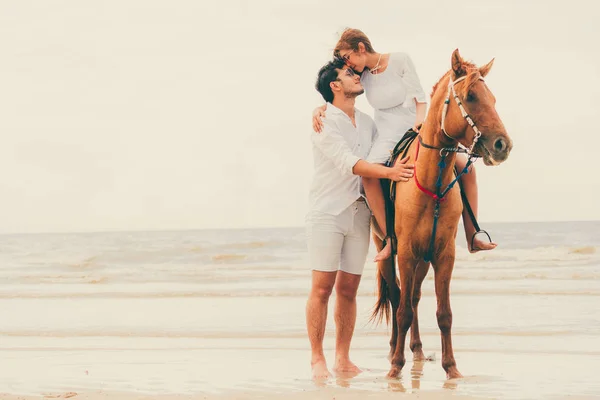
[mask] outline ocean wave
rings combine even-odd
[[[220,290],[214,291],[199,290],[163,291],[152,291],[148,292],[116,290],[88,291],[67,290],[59,291],[12,291],[0,292],[0,299],[31,299],[50,298],[54,299],[69,298],[97,298],[108,299],[112,298],[135,299],[178,298],[304,298],[308,296],[308,290],[301,289],[283,290],[253,290],[233,288],[229,291]],[[452,296],[529,296],[533,295],[540,296],[583,296],[596,297],[600,296],[600,289],[596,290],[592,288],[580,289],[566,289],[560,290],[556,289],[512,288],[456,288],[452,289]],[[359,289],[357,296],[361,298],[371,298],[375,300],[376,294],[374,290],[364,289]],[[435,292],[431,289],[423,289],[422,295],[428,297],[435,297]]]
[[[254,241],[234,242],[230,243],[218,244],[209,245],[204,247],[204,251],[218,250],[223,249],[239,250],[252,249],[257,249],[279,247],[286,247],[290,244],[283,241],[267,240],[263,241],[259,240]]]
[[[492,251],[481,251],[474,254],[469,253],[465,248],[458,247],[456,251],[456,261],[465,262],[479,262],[483,261],[488,262],[514,262],[538,262],[589,261],[599,261],[598,247],[594,246],[583,246],[579,247],[567,246],[551,246],[547,247],[538,247],[530,249],[504,249],[499,247]]]
[[[219,254],[211,257],[212,261],[222,263],[239,262],[247,259],[247,255],[239,254]]]
[[[516,272],[511,268],[510,272],[504,271],[498,271],[494,274],[489,271],[475,273],[471,271],[464,271],[455,269],[452,276],[452,280],[481,281],[503,281],[526,280],[536,280],[579,281],[600,280],[600,272],[575,272],[567,271],[533,272],[524,271]],[[426,278],[433,281],[433,273]]]
[[[53,338],[76,337],[107,337],[130,338],[167,338],[190,339],[235,339],[239,338],[250,339],[302,339],[306,337],[306,332],[297,330],[282,331],[256,330],[201,331],[190,329],[178,331],[168,330],[152,330],[144,329],[134,330],[130,329],[124,330],[104,328],[100,330],[80,329],[50,330],[0,330],[0,337],[38,337]],[[553,330],[495,330],[491,331],[481,330],[462,330],[454,328],[452,334],[458,337],[465,336],[469,337],[482,336],[521,337],[555,337],[568,336],[580,334],[580,331],[559,329]],[[389,337],[388,326],[385,330],[361,332],[355,332],[355,336],[381,337]],[[439,337],[439,329],[421,330],[421,337]],[[364,324],[371,326],[372,322]]]
[[[80,269],[87,269],[95,266],[98,256],[94,256],[86,258],[79,262],[71,263],[66,264],[68,267]]]
[[[591,254],[595,254],[597,249],[595,248],[597,247],[590,246],[587,246],[583,247],[571,248],[570,251],[571,254],[584,254],[588,255]]]

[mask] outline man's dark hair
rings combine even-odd
[[[318,75],[315,87],[316,89],[322,96],[326,102],[333,102],[334,96],[330,84],[338,79],[338,69],[343,69],[345,64],[344,60],[340,58],[335,58],[329,62],[320,69]]]

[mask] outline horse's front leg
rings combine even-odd
[[[398,324],[396,320],[396,315],[397,315],[400,303],[400,295],[401,293],[399,285],[394,274],[393,280],[388,281],[388,286],[390,294],[390,300],[392,307],[392,334],[390,342],[390,349],[388,357],[389,361],[391,361],[395,352],[398,340]]]
[[[398,377],[405,363],[405,350],[406,334],[413,320],[413,313],[411,301],[412,291],[412,285],[414,278],[414,268],[417,262],[409,257],[399,253],[398,256],[398,267],[400,274],[400,303],[396,315],[396,320],[398,332],[395,351],[391,361],[391,368],[387,377],[394,378]]]
[[[422,261],[417,264],[415,274],[415,278],[412,296],[412,308],[414,314],[410,332],[411,339],[410,344],[411,351],[413,352],[413,361],[424,361],[425,357],[422,348],[422,343],[419,332],[418,313],[418,307],[421,296],[421,286],[429,270],[430,264]]]
[[[453,249],[450,254],[443,254],[434,262],[435,280],[435,288],[437,300],[437,311],[436,313],[438,325],[441,333],[442,351],[442,365],[447,375],[448,379],[458,378],[462,377],[457,368],[454,356],[451,336],[452,318],[452,313],[450,303],[450,284],[455,258]]]

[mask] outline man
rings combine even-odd
[[[323,351],[323,341],[327,315],[328,302],[334,286],[336,290],[335,320],[336,328],[336,350],[334,371],[338,373],[360,373],[360,369],[350,361],[349,350],[356,319],[356,295],[370,243],[370,224],[371,214],[361,189],[360,176],[405,181],[412,176],[412,165],[406,165],[406,159],[393,168],[369,163],[364,160],[368,154],[376,132],[374,120],[354,107],[356,97],[364,92],[358,75],[344,65],[344,61],[335,59],[322,67],[318,75],[316,87],[328,104],[321,134],[312,133],[314,160],[314,174],[310,192],[310,208],[306,218],[308,249],[312,272],[312,285],[306,308],[307,329],[312,351],[311,365],[314,380],[330,377]]]

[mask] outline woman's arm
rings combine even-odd
[[[414,100],[416,104],[416,115],[415,124],[413,128],[414,132],[418,132],[420,126],[424,121],[426,116],[427,108],[427,103],[423,102],[418,102],[416,98]]]
[[[322,132],[323,124],[321,118],[325,117],[326,104],[316,108],[313,112],[313,130],[318,133]]]

